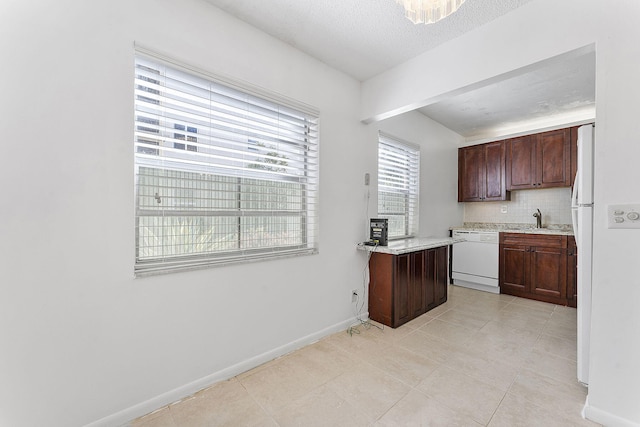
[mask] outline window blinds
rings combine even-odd
[[[136,196],[136,274],[170,271],[217,264],[310,253],[317,251],[318,115],[285,105],[218,82],[211,78],[147,56],[137,55],[135,63],[135,136],[134,140]]]
[[[417,233],[419,197],[419,175],[420,155],[419,148],[380,133],[378,148],[378,217],[389,219],[389,237],[394,238],[415,236]]]

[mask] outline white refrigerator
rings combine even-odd
[[[581,383],[588,384],[589,380],[589,358],[592,302],[591,298],[592,280],[593,224],[593,198],[594,150],[594,125],[590,124],[578,128],[577,151],[577,172],[572,194],[572,219],[577,248],[577,378]]]

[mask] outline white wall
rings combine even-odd
[[[449,227],[461,225],[463,220],[463,205],[457,203],[457,171],[458,147],[464,141],[461,136],[418,112],[410,112],[369,125],[369,132],[381,130],[390,135],[420,146],[420,195],[419,218],[419,236],[449,237]]]
[[[640,230],[607,230],[606,205],[621,203],[640,203],[640,169],[637,164],[640,157],[640,125],[637,102],[640,97],[640,45],[629,40],[640,40],[640,1],[624,0],[611,10],[603,4],[598,10],[604,16],[597,46],[596,101],[596,127],[594,239],[594,272],[592,342],[589,401],[594,418],[612,413],[623,419],[607,425],[621,425],[625,419],[640,427],[640,305],[640,266],[638,252],[640,241]]]
[[[363,84],[362,117],[370,120],[392,116],[398,112],[431,102],[440,96],[461,91],[542,60],[590,45],[596,46],[596,150],[592,333],[588,417],[607,425],[640,425],[640,340],[637,335],[640,324],[640,265],[637,261],[640,230],[619,231],[606,229],[606,205],[614,203],[640,203],[640,169],[636,166],[640,154],[638,110],[636,101],[640,95],[640,44],[633,42],[640,39],[640,2],[633,0],[621,0],[613,7],[608,3],[595,0],[534,0],[524,6],[481,27],[368,81]],[[431,84],[417,86],[412,83],[419,79]]]
[[[364,125],[359,122],[360,83],[247,26],[199,0],[116,0],[101,2],[79,0],[39,1],[3,0],[0,4],[0,133],[4,138],[0,164],[0,426],[79,426],[107,417],[105,424],[116,425],[218,379],[347,325],[353,316],[350,290],[362,284],[363,254],[355,251],[355,244],[364,239],[363,174],[375,168],[376,144],[368,142]],[[239,79],[317,107],[321,111],[320,255],[134,279],[133,114],[133,41],[203,69]]]

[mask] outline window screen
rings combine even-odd
[[[388,218],[389,230],[389,238],[397,238],[413,236],[417,235],[419,195],[419,173],[420,155],[419,148],[383,134],[379,134],[378,155],[378,218]]]
[[[143,55],[137,55],[135,63],[135,153],[136,251],[135,274],[169,271],[218,264],[317,252],[318,118],[316,113],[288,106],[217,81],[203,74]]]

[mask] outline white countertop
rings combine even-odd
[[[427,237],[418,237],[414,238],[395,240],[390,241],[388,246],[370,246],[360,243],[356,246],[358,250],[396,255],[428,249],[451,245],[457,243],[465,241],[463,239]]]
[[[551,225],[541,228],[537,228],[524,224],[511,224],[489,223],[466,223],[462,226],[456,227],[451,227],[450,230],[455,231],[479,231],[484,232],[491,231],[495,232],[514,233],[535,234],[562,235],[573,236],[574,233],[570,225]]]

